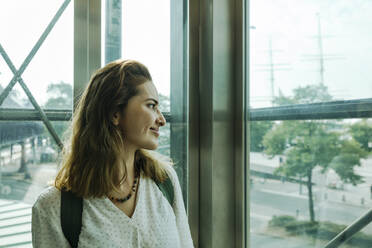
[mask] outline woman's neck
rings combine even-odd
[[[126,170],[126,181],[129,180],[129,182],[132,182],[135,176],[135,156],[137,149],[126,149],[125,154],[126,154],[123,160],[123,166],[125,166],[124,170],[122,172],[124,174]]]

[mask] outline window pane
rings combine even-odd
[[[103,49],[102,64],[108,62],[105,58],[112,55],[115,60],[119,58],[137,60],[147,66],[151,74],[159,93],[166,96],[170,96],[170,1],[158,1],[144,0],[134,1],[124,0],[120,5],[120,1],[111,0],[102,2],[103,11],[102,18],[104,25],[102,25],[103,45]],[[121,45],[118,51],[122,54],[107,54],[110,46]],[[106,15],[111,15],[113,19],[110,25],[107,24]],[[117,8],[121,8],[121,12],[117,13]],[[121,25],[121,29],[116,28]]]
[[[102,4],[103,8],[102,15],[102,46],[102,65],[119,58],[136,60],[147,66],[152,76],[153,82],[158,90],[160,102],[160,110],[165,114],[169,114],[168,124],[161,129],[160,145],[158,151],[163,154],[171,157],[175,164],[175,168],[178,174],[184,197],[186,200],[187,176],[187,107],[184,106],[187,101],[186,90],[186,64],[186,44],[182,44],[186,39],[181,39],[185,33],[184,19],[179,19],[181,13],[186,16],[185,5],[181,2],[161,1],[144,0],[134,1],[105,0]],[[175,62],[170,65],[171,57]],[[174,20],[171,27],[171,19]],[[171,42],[172,44],[172,55],[171,52]]]
[[[372,182],[371,154],[372,148],[372,120],[362,120],[337,120],[261,122],[251,122],[251,141],[250,164],[251,184],[250,195],[251,247],[258,247],[258,243],[266,247],[290,247],[294,245],[304,245],[300,247],[321,247],[339,233],[343,228],[356,220],[365,212],[372,207],[372,194],[371,190]],[[367,235],[372,235],[372,229],[369,225],[362,231]],[[310,196],[312,191],[312,204]]]
[[[57,168],[57,157],[58,149],[55,142],[41,121],[6,121],[7,116],[2,113],[0,125],[0,247],[32,247],[31,240],[31,208],[37,197],[48,185],[50,181],[54,179]],[[73,47],[73,4],[70,3],[64,11],[44,41],[31,59],[22,76],[22,81],[27,87],[41,108],[47,108],[72,109]],[[0,11],[0,28],[3,34],[0,38],[0,43],[11,62],[6,62],[4,52],[0,58],[0,93],[9,84],[14,74],[10,68],[11,64],[18,70],[45,30],[57,12],[65,1],[60,0],[44,1],[17,1],[2,1]],[[34,109],[27,95],[18,81],[0,106],[0,112],[3,108]],[[60,138],[68,123],[69,122],[50,122]],[[27,119],[28,111],[17,111],[24,114],[23,119]]]
[[[49,84],[63,82],[72,85],[73,75],[73,8],[71,2],[62,14],[45,40],[32,58],[29,64],[22,75],[23,80],[40,106],[42,106],[46,103],[48,94],[47,89]],[[46,1],[25,1],[17,0],[15,1],[6,1],[2,3],[0,13],[0,27],[5,35],[1,36],[0,43],[17,70],[18,70],[54,17],[64,1],[60,0]],[[6,63],[3,60],[0,64],[0,76],[2,80],[0,84],[2,88],[6,87],[14,75]],[[24,92],[20,88],[19,92],[22,96]],[[41,5],[43,11],[39,10]],[[30,104],[28,107],[33,108]]]
[[[31,242],[31,208],[33,204],[40,192],[50,185],[56,174],[57,170],[57,164],[58,148],[48,132],[45,128],[42,122],[17,122],[1,121],[0,126],[1,147],[0,152],[1,179],[0,184],[0,226],[1,230],[0,243],[1,247],[14,246],[18,244],[24,247],[32,247]],[[69,122],[54,122],[52,124],[59,134]]]
[[[324,96],[315,101],[344,100],[366,98],[370,98],[372,90],[370,67],[372,60],[372,35],[370,31],[372,23],[372,3],[368,1],[339,1],[335,2],[330,0],[296,1],[285,0],[281,1],[269,0],[250,0],[250,50],[251,76],[250,95],[250,105],[255,108],[272,106],[272,100],[282,94],[286,96],[293,96],[293,90],[300,87],[308,87],[322,84],[328,88],[329,96]],[[295,104],[299,102],[305,102],[310,99],[300,99],[288,104]]]
[[[250,186],[250,247],[322,247],[340,232],[372,207],[372,153],[372,119],[332,119],[324,115],[321,120],[249,121],[250,133]],[[267,0],[261,1],[251,0],[249,12],[250,26],[249,56],[250,64],[249,107],[255,108],[325,102],[336,100],[355,100],[372,97],[371,79],[368,73],[368,66],[372,61],[371,46],[372,37],[368,31],[371,27],[371,18],[368,12],[372,10],[372,4],[367,2],[319,1],[279,1]],[[370,225],[362,230],[363,235],[353,237],[358,241],[350,241],[349,247],[369,247],[371,242],[364,238],[372,235],[372,229]],[[326,107],[320,105],[311,105],[321,110]]]

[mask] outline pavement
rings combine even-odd
[[[28,248],[32,247],[31,224],[31,218],[32,206],[40,192],[45,188],[48,187],[48,182],[53,179],[56,173],[56,163],[49,163],[36,165],[30,164],[28,168],[31,175],[31,179],[24,179],[24,173],[18,173],[19,161],[14,163],[2,167],[2,173],[0,189],[0,247],[11,247]]]

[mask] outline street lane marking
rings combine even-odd
[[[264,189],[260,189],[256,190],[258,191],[271,194],[275,194],[285,196],[293,197],[297,198],[308,199],[308,197],[306,196],[300,195],[293,193],[288,193],[277,191],[270,190]]]

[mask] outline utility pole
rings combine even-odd
[[[271,99],[272,105],[275,98],[275,71],[279,71],[290,70],[289,66],[291,65],[288,63],[275,63],[274,58],[274,52],[280,52],[283,50],[274,50],[272,46],[272,38],[270,35],[269,40],[269,44],[268,42],[269,49],[267,50],[269,57],[269,63],[267,64],[256,64],[256,66],[261,66],[265,68],[256,70],[257,71],[268,71],[270,74],[270,79],[269,77],[270,83]]]
[[[326,38],[334,37],[335,36],[326,35],[326,36],[322,34],[321,23],[320,16],[318,12],[317,14],[318,30],[318,34],[315,36],[310,37],[313,38],[317,39],[318,47],[318,54],[309,54],[302,56],[304,57],[303,61],[318,61],[319,63],[319,83],[324,85],[325,81],[325,76],[324,78],[325,72],[325,68],[324,61],[327,60],[336,60],[343,59],[345,58],[336,54],[324,54],[323,47],[323,39]]]

